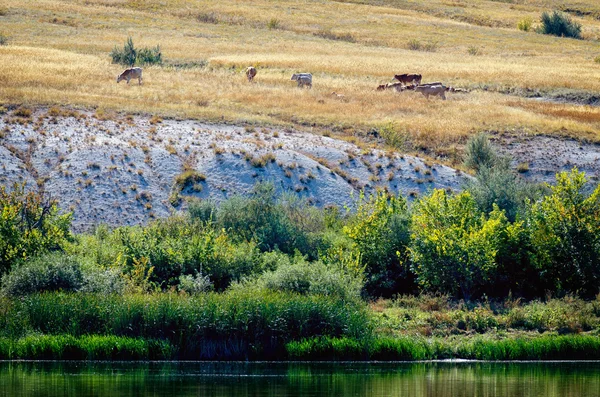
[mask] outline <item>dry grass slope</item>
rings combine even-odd
[[[6,0],[0,20],[9,45],[0,46],[0,104],[65,105],[157,114],[165,116],[261,124],[307,126],[333,130],[348,136],[387,128],[387,135],[406,149],[426,149],[439,154],[449,154],[471,134],[483,130],[511,131],[564,135],[600,142],[600,108],[564,103],[537,102],[505,93],[537,93],[555,97],[565,90],[585,98],[600,90],[600,68],[593,60],[599,53],[600,22],[595,16],[600,10],[595,0],[575,0],[567,6],[556,0],[520,1],[443,0],[421,1],[349,1],[343,2],[258,0],[254,2],[161,0],[43,0],[38,1]],[[121,46],[129,35],[139,47],[160,45],[167,65],[145,68],[143,86],[114,84],[121,67],[110,63],[109,53],[115,45]],[[374,92],[374,88],[399,72],[422,72],[425,81],[438,81],[472,90],[470,94],[451,95],[448,101],[428,100],[416,93]],[[543,10],[563,9],[584,26],[584,40],[558,38],[517,30],[518,21],[529,15],[535,22]],[[298,90],[288,77],[299,70],[313,72],[314,89]],[[249,64],[259,68],[255,84],[248,84],[242,71]],[[408,50],[410,41],[432,46],[435,51]],[[333,90],[344,95],[344,102],[330,97]],[[481,49],[477,56],[469,55],[469,48]]]

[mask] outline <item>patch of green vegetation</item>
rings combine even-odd
[[[163,61],[160,46],[157,46],[153,48],[148,48],[144,47],[139,49],[135,48],[132,38],[129,36],[122,50],[115,46],[110,55],[113,63],[120,64],[124,66],[131,67],[135,65],[155,65],[153,64],[161,65]]]
[[[581,33],[582,25],[574,21],[566,14],[555,10],[551,13],[543,12],[540,18],[541,22],[541,26],[537,29],[539,33],[572,38],[581,39]]]

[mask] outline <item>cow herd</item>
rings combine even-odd
[[[411,90],[422,93],[428,100],[430,96],[438,96],[445,100],[446,98],[445,94],[447,91],[454,92],[466,92],[465,90],[448,87],[441,82],[427,83],[422,83],[422,74],[400,74],[394,76],[395,82],[380,85],[375,89],[378,91],[389,90],[394,90],[400,92]],[[140,85],[142,84],[142,68],[138,67],[125,69],[117,78],[117,83],[125,79],[129,85],[130,80],[137,78]],[[305,87],[312,88],[312,73],[296,73],[292,75],[291,81],[297,81],[297,87]],[[257,73],[257,68],[250,66],[245,69],[245,74],[249,82],[252,82]],[[341,94],[334,93],[331,95],[340,98],[345,96]]]

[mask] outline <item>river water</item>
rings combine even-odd
[[[504,363],[472,362],[382,363],[341,362],[337,363],[246,363],[233,362],[121,363],[53,362],[0,362],[0,396],[21,397],[75,397],[83,396],[106,397],[134,396],[173,397],[209,396],[214,397],[231,396],[235,397],[260,396],[278,397],[291,396],[356,396],[501,397],[513,396],[534,397],[600,397],[600,362],[569,363],[561,362],[531,363],[518,362]]]

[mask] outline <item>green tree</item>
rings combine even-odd
[[[587,298],[599,293],[600,277],[600,185],[590,194],[585,194],[586,177],[575,168],[570,173],[562,172],[556,175],[557,184],[551,187],[552,193],[532,206],[529,219],[533,246],[535,250],[535,261],[545,280],[559,292],[579,293]]]
[[[34,191],[26,191],[24,184],[16,184],[9,190],[4,186],[0,186],[0,274],[10,271],[13,265],[20,260],[25,260],[40,253],[61,249],[70,237],[71,214],[60,214],[56,202],[45,195]]]
[[[413,270],[421,287],[426,290],[447,293],[467,299],[485,292],[496,276],[498,268],[497,258],[498,252],[513,238],[521,224],[511,225],[504,212],[495,207],[488,216],[478,209],[475,201],[469,192],[463,192],[455,196],[447,194],[445,190],[434,190],[432,194],[417,202],[413,211],[410,251]]]
[[[358,254],[365,273],[365,288],[367,293],[372,296],[389,296],[399,292],[411,292],[414,288],[414,278],[407,263],[407,247],[410,240],[410,218],[408,212],[406,200],[400,196],[388,196],[382,191],[367,200],[361,199],[355,218],[343,228],[344,232],[353,242],[353,248]]]

